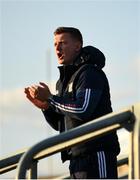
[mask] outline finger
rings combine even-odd
[[[32,87],[29,89],[31,93],[37,94],[39,90],[38,86],[37,88],[33,87]]]
[[[31,94],[35,94],[35,90],[30,88],[29,91],[30,94],[33,93]]]
[[[25,95],[29,95],[32,96],[34,99],[35,94],[35,90],[31,88],[28,88],[28,91],[27,89],[25,93],[27,94]]]
[[[24,89],[24,92],[27,93],[29,92],[29,87],[28,87]]]
[[[33,99],[34,98],[36,97],[36,93],[34,91],[30,91],[30,95]]]
[[[26,96],[32,103],[34,100],[34,98],[29,94],[27,94]]]
[[[38,86],[36,85],[32,86],[31,85],[31,89],[35,91],[37,88],[38,90]]]
[[[24,91],[26,95],[29,95],[34,92],[29,88],[25,88],[25,90]]]

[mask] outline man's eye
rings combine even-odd
[[[65,43],[63,42],[59,43],[62,45]]]

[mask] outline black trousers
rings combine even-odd
[[[70,164],[69,168],[70,172],[70,175],[72,179],[116,179],[118,178],[117,173],[117,157],[113,153],[102,151],[98,151],[100,152],[93,153],[88,155],[80,156],[73,158],[70,160]]]

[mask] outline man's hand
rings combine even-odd
[[[49,106],[47,102],[47,99],[52,96],[50,91],[48,87],[45,83],[40,82],[40,84],[38,87],[37,85],[26,88],[25,87],[25,91],[24,91],[26,95],[27,98],[36,106],[41,109],[48,109]]]
[[[35,98],[42,101],[47,101],[52,95],[49,89],[49,88],[45,83],[41,82],[39,84],[41,85],[36,86],[32,86],[33,89],[35,89]]]

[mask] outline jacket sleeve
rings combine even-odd
[[[50,107],[46,110],[42,110],[43,113],[47,122],[48,122],[51,127],[57,131],[60,130],[60,121],[63,121],[64,117],[64,116],[54,111],[52,107]]]
[[[65,97],[52,96],[49,100],[49,102],[52,107],[55,111],[56,112],[69,116],[69,117],[81,120],[90,120],[92,117],[95,110],[97,106],[100,101],[103,92],[105,81],[105,79],[103,75],[102,71],[96,70],[96,69],[92,67],[93,68],[88,68],[88,69],[82,72],[78,79],[76,87],[76,97],[74,100],[65,98]]]

